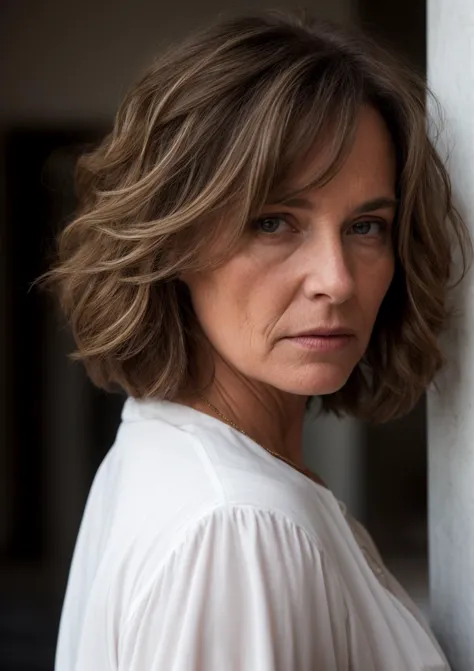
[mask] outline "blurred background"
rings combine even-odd
[[[424,0],[315,0],[304,3],[255,0],[176,0],[171,4],[154,0],[1,0],[0,7],[0,671],[52,671],[60,611],[73,547],[88,490],[97,467],[114,438],[123,398],[98,392],[89,382],[80,366],[67,360],[73,345],[68,329],[61,323],[52,301],[29,286],[47,267],[53,239],[75,208],[72,175],[76,156],[87,144],[96,142],[110,127],[116,107],[131,82],[160,48],[219,16],[266,8],[297,9],[303,6],[316,16],[360,24],[407,58],[419,72],[425,73],[426,16]],[[426,437],[425,400],[405,419],[375,428],[350,420],[321,419],[305,427],[305,452],[308,465],[318,471],[370,530],[389,565],[420,606],[427,610]]]

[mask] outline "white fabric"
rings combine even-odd
[[[177,403],[127,400],[116,442],[98,470],[89,496],[74,553],[62,615],[56,658],[56,671],[436,671],[449,668],[420,613],[383,566],[369,537],[329,492],[220,421]]]

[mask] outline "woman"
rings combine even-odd
[[[425,131],[425,88],[418,78],[363,37],[272,15],[231,20],[214,27],[161,57],[126,97],[108,138],[79,164],[80,212],[61,235],[59,264],[51,274],[91,379],[102,388],[122,388],[128,395],[116,441],[100,467],[90,493],[75,550],[60,627],[56,671],[315,671],[393,671],[449,668],[426,622],[382,563],[367,533],[348,515],[322,481],[304,468],[301,444],[303,416],[311,398],[318,397],[323,410],[380,422],[409,412],[443,362],[436,337],[445,325],[453,238],[467,250],[466,230],[451,204],[448,177]]]

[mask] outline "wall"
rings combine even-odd
[[[473,671],[474,663],[474,398],[474,274],[472,270],[455,293],[457,316],[444,339],[444,347],[450,364],[438,379],[439,392],[433,388],[429,396],[429,463],[430,580],[434,627],[450,658],[455,671]],[[439,147],[448,160],[457,207],[466,220],[474,238],[474,4],[470,0],[432,0],[428,5],[428,67],[429,81],[444,110],[444,128],[439,140]]]

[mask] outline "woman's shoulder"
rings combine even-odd
[[[272,455],[246,436],[217,420],[192,409],[174,403],[150,401],[141,402],[129,399],[125,405],[117,443],[126,459],[125,478],[130,494],[136,500],[137,489],[148,501],[148,506],[165,509],[169,515],[176,514],[198,518],[204,511],[219,507],[245,506],[249,510],[273,512],[301,527],[309,534],[317,537],[334,525],[334,518],[341,514],[338,502],[330,492]]]

